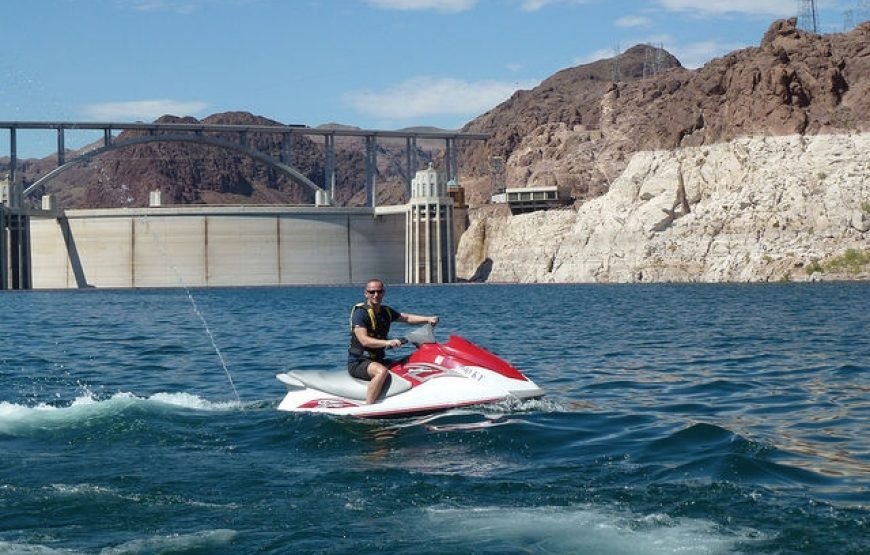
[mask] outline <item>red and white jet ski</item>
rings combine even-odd
[[[490,352],[454,334],[444,343],[436,343],[431,326],[426,325],[410,333],[405,339],[417,345],[417,350],[409,356],[390,365],[390,375],[377,402],[368,406],[365,401],[368,382],[351,377],[346,370],[336,371],[294,371],[278,374],[277,379],[288,386],[288,392],[277,408],[282,411],[323,413],[368,418],[404,417],[437,412],[464,406],[489,404],[511,399],[529,399],[542,397],[545,392],[512,365]]]

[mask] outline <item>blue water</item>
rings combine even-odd
[[[273,376],[290,368],[341,368],[344,362],[349,306],[361,298],[361,287],[323,287],[208,290],[9,292],[0,293],[0,450],[0,553],[642,553],[870,553],[870,284],[558,286],[467,285],[390,288],[386,302],[402,310],[440,315],[439,338],[456,332],[512,361],[548,392],[545,399],[407,420],[369,422],[277,412],[284,388]]]

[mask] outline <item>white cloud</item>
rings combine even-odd
[[[702,1],[694,0],[658,0],[659,4],[667,10],[674,11],[694,12],[700,15],[719,15],[727,13],[740,13],[753,15],[783,17],[793,16],[797,15],[798,5],[794,0],[706,0]]]
[[[642,27],[647,27],[651,25],[651,21],[648,17],[642,16],[625,16],[617,19],[614,23],[617,27],[625,28]]]
[[[522,10],[530,12],[537,11],[549,4],[554,3],[554,0],[523,0],[521,6]]]
[[[225,5],[229,5],[238,7],[257,3],[261,0],[115,0],[120,4],[128,6],[131,9],[142,12],[167,12],[185,15],[190,15],[216,6]]]
[[[152,121],[164,115],[169,114],[180,116],[190,116],[203,112],[208,106],[207,102],[197,101],[180,101],[164,99],[146,100],[101,103],[86,105],[81,112],[87,117],[99,120],[123,120]]]
[[[588,2],[588,0],[521,0],[521,11],[532,12],[538,11],[549,5],[558,3],[579,4],[584,4]]]
[[[190,14],[195,12],[198,7],[196,3],[191,1],[167,0],[130,0],[129,3],[132,8],[137,11],[148,12],[153,12],[162,11],[173,12],[181,14]]]
[[[458,79],[449,78],[415,77],[383,91],[357,91],[344,94],[344,101],[361,113],[392,121],[415,119],[436,116],[473,116],[489,110],[508,98],[517,90],[531,88],[537,85],[538,81],[513,82],[493,81],[468,82]]]
[[[469,10],[475,6],[478,0],[364,0],[369,4],[379,8],[407,11],[415,11],[430,10],[455,13]]]

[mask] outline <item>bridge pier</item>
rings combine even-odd
[[[336,164],[335,139],[335,135],[324,135],[325,153],[325,174],[324,187],[329,193],[331,199],[335,199],[336,193]]]
[[[373,135],[367,135],[365,138],[366,162],[366,206],[375,208],[377,204],[377,191],[376,187],[377,165],[377,138]]]
[[[418,166],[417,157],[417,146],[416,137],[406,137],[406,165],[408,169],[406,177],[406,193],[410,199],[413,179],[415,170]]]

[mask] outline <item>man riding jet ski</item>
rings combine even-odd
[[[354,306],[351,315],[351,344],[349,350],[348,372],[294,371],[278,374],[277,378],[289,388],[278,409],[283,411],[324,413],[372,418],[399,417],[436,412],[456,407],[494,403],[510,399],[529,399],[543,396],[544,392],[516,368],[490,352],[456,335],[451,336],[445,344],[435,342],[432,326],[438,322],[438,317],[399,313],[381,304],[383,283],[375,279],[367,284],[366,293],[370,302]],[[389,324],[393,320],[425,324],[402,339],[387,339]],[[389,361],[383,358],[384,349],[397,347],[409,341],[418,347],[410,356],[398,361]],[[365,378],[360,369],[366,369]]]
[[[382,304],[386,291],[384,283],[376,279],[367,282],[364,292],[367,302],[354,305],[351,312],[350,321],[351,334],[349,347],[348,368],[349,374],[358,379],[369,380],[365,402],[372,405],[378,397],[388,374],[388,367],[384,364],[386,348],[398,348],[402,343],[400,339],[388,339],[391,322],[398,321],[413,324],[426,324],[437,325],[439,320],[437,316],[424,316],[398,312],[392,308]]]

